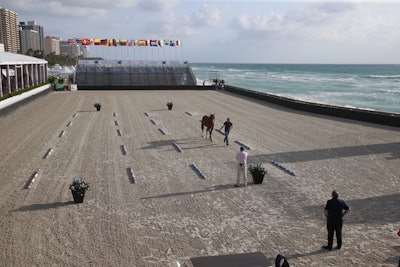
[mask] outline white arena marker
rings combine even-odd
[[[135,183],[136,182],[135,179],[136,178],[134,173],[131,167],[130,166],[127,170],[128,174],[130,177],[132,183]]]
[[[114,122],[117,127],[119,124],[117,120],[114,121]]]
[[[72,125],[72,121],[70,121],[67,125],[67,127],[70,127]]]
[[[239,141],[235,141],[236,143],[244,147],[249,150],[251,150],[251,148],[247,145]]]
[[[48,149],[48,150],[44,156],[43,158],[46,159],[50,156],[53,151],[53,148],[52,148]]]
[[[166,135],[165,129],[164,131],[162,128],[159,128],[159,130],[162,134]]]
[[[115,118],[117,115],[117,113],[114,112],[113,115]]]
[[[148,116],[150,115],[146,112],[143,113],[147,116]]]
[[[194,169],[200,176],[201,178],[206,179],[206,177],[204,173],[193,163],[191,165]]]
[[[271,161],[271,163],[284,171],[292,175],[292,176],[296,176],[296,174],[291,170],[286,167],[275,161]]]
[[[182,148],[174,141],[172,142],[175,147],[179,152],[183,152]]]
[[[73,118],[75,118],[77,114],[76,112],[73,116]]]
[[[62,130],[59,135],[59,137],[62,137],[64,135],[65,131],[63,130]]]
[[[156,121],[152,119],[150,121],[155,125],[156,125]]]
[[[216,131],[223,135],[225,135],[225,134],[222,130],[218,129],[216,129]]]
[[[191,112],[186,112],[188,111],[184,112],[190,116],[193,116]]]
[[[122,134],[120,130],[118,128],[116,131],[118,136],[122,136]]]
[[[35,171],[31,176],[27,182],[25,186],[25,189],[29,189],[33,186],[33,182],[34,183],[36,178],[37,178],[39,171],[39,169]]]

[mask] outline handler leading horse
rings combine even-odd
[[[202,135],[203,136],[204,125],[206,128],[206,140],[207,138],[207,131],[209,134],[209,138],[212,143],[212,132],[214,128],[214,124],[215,118],[214,114],[210,114],[210,116],[203,116],[201,123]]]

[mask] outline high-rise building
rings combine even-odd
[[[32,51],[40,50],[40,38],[39,33],[35,30],[34,30],[32,26],[27,25],[26,26],[24,22],[20,22],[19,26],[20,30],[20,36],[21,50],[22,54],[24,54],[30,49],[34,50]]]
[[[45,37],[45,43],[44,41],[45,47],[44,51],[45,55],[46,55],[54,53],[56,55],[60,55],[60,38],[48,36]]]
[[[38,25],[37,25],[35,21],[28,21],[27,24],[28,26],[32,27],[33,30],[37,32],[38,32],[39,38],[39,50],[44,51],[44,31],[42,26]]]
[[[17,53],[20,49],[19,29],[18,26],[18,15],[17,13],[4,8],[0,7],[0,43],[4,43],[4,48],[6,52]]]

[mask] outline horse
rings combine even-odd
[[[207,131],[209,134],[209,138],[212,143],[212,132],[214,128],[214,124],[215,118],[214,114],[210,114],[210,116],[206,116],[206,115],[202,117],[201,126],[202,132],[202,136],[203,138],[203,134],[204,126],[206,126],[206,140],[207,138]]]

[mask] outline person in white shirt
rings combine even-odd
[[[237,179],[235,187],[239,187],[240,185],[240,176],[243,175],[244,179],[244,186],[247,186],[247,161],[248,153],[244,151],[244,147],[242,146],[241,145],[239,153],[238,151],[236,155],[237,167]]]

